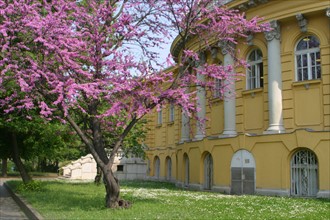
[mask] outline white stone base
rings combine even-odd
[[[202,185],[198,184],[189,184],[188,187],[188,189],[193,190],[199,191],[203,189]]]
[[[237,136],[237,132],[236,131],[232,131],[228,130],[229,131],[224,131],[223,133],[219,135],[219,138],[225,138],[236,137]]]
[[[330,191],[328,190],[322,190],[321,192],[320,190],[317,194],[317,198],[325,198],[330,199]]]
[[[285,128],[281,125],[273,125],[275,126],[270,126],[267,130],[262,133],[264,134],[279,134],[286,133],[285,130]]]
[[[225,194],[230,194],[230,192],[231,188],[227,186],[212,186],[211,191],[217,192]]]
[[[197,136],[196,134],[193,140],[194,141],[200,141],[204,139],[205,135],[201,134],[197,134]]]
[[[290,194],[289,190],[273,189],[256,189],[255,192],[255,194],[259,195],[272,196],[290,196]]]

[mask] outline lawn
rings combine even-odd
[[[217,193],[207,192],[186,191],[175,188],[173,184],[166,183],[144,182],[122,182],[121,187],[121,197],[132,202],[133,206],[128,209],[112,210],[104,208],[104,190],[103,186],[97,186],[92,183],[71,183],[60,181],[41,181],[41,191],[35,192],[26,191],[19,193],[46,219],[137,219],[242,219],[302,219],[329,220],[330,216],[330,200],[320,199],[289,198],[279,197],[253,196],[241,196],[225,195]],[[18,182],[11,181],[10,184],[14,189]]]

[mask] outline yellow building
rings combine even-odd
[[[150,132],[146,141],[149,164],[149,176],[153,179],[175,182],[178,187],[201,190],[209,190],[235,194],[253,194],[316,197],[330,197],[330,37],[330,4],[328,0],[234,0],[226,2],[228,6],[245,12],[248,19],[256,16],[263,17],[274,29],[269,32],[250,36],[248,44],[237,45],[236,49],[252,66],[247,69],[235,70],[245,75],[231,87],[236,91],[236,98],[222,97],[213,93],[212,107],[204,106],[200,114],[208,119],[206,126],[206,133],[204,133],[176,107],[170,105],[158,112],[148,115]],[[225,65],[232,62],[230,55],[218,48],[215,52],[217,60]],[[171,53],[176,57],[181,50],[177,40],[172,43]],[[205,54],[208,63],[214,58],[214,54]]]

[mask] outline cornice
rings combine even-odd
[[[228,6],[228,8],[238,9],[241,11],[245,11],[249,9],[268,2],[272,0],[225,0],[224,3],[224,4]],[[182,49],[183,45],[183,40],[182,42],[181,38],[179,34],[174,40],[171,46],[170,51],[176,63],[177,61],[178,63],[178,58]],[[191,36],[187,38],[189,39],[187,40],[194,38]]]

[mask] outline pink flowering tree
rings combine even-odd
[[[173,103],[181,107],[184,112],[191,113],[199,111],[193,101],[194,93],[186,93],[187,85],[199,83],[203,87],[213,87],[213,81],[200,83],[195,76],[196,71],[210,78],[226,79],[228,73],[234,66],[225,68],[221,66],[204,64],[203,68],[196,69],[193,63],[199,60],[198,51],[189,50],[187,43],[194,38],[200,49],[206,50],[211,48],[211,38],[215,38],[219,41],[237,44],[237,39],[246,37],[247,35],[266,30],[267,26],[258,24],[259,19],[255,18],[249,21],[236,11],[226,9],[221,6],[221,1],[203,0],[84,0],[80,1],[64,0],[0,0],[0,68],[1,72],[0,85],[1,100],[0,105],[6,114],[19,111],[26,116],[26,120],[33,120],[28,110],[35,110],[47,120],[57,119],[70,124],[90,151],[103,173],[106,193],[106,207],[115,208],[129,204],[119,198],[120,190],[119,183],[111,169],[116,153],[136,124],[153,109],[167,102]],[[164,68],[158,59],[159,54],[153,48],[160,48],[163,43],[171,37],[170,32],[180,36],[181,52],[175,59],[180,67],[177,73],[159,71]],[[107,144],[105,136],[110,133],[116,135]],[[112,150],[109,157],[105,150],[105,146],[111,146]],[[237,65],[245,65],[237,57]]]

